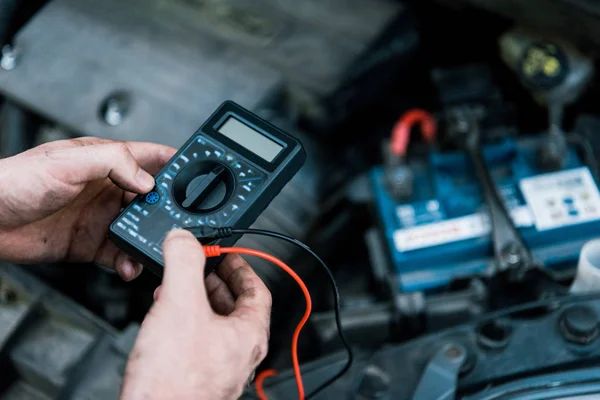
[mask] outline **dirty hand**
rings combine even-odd
[[[116,270],[123,279],[129,280],[141,273],[141,266],[119,250],[106,236],[109,225],[123,206],[130,202],[137,194],[150,191],[154,185],[153,177],[177,150],[162,145],[147,143],[121,142],[88,137],[48,143],[9,158],[0,160],[0,260],[18,263],[53,262],[61,260],[83,262],[93,262]]]
[[[144,321],[127,365],[122,394],[124,400],[149,399],[207,399],[214,400],[239,398],[246,383],[250,380],[255,369],[267,354],[271,304],[270,292],[248,264],[238,255],[228,255],[214,272],[204,279],[205,257],[201,246],[189,231],[175,230],[170,232],[163,245],[165,271],[162,285],[155,294],[155,302]]]

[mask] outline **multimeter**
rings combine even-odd
[[[306,158],[306,154],[300,141],[233,102],[225,101],[181,148],[155,177],[156,185],[151,192],[136,197],[112,223],[109,229],[109,236],[117,246],[157,275],[162,276],[163,266],[162,244],[169,230],[202,226],[248,228],[302,166]],[[218,245],[232,246],[238,238],[231,237],[219,240]],[[214,265],[207,265],[207,273],[211,271]]]

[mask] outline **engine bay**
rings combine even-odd
[[[240,245],[261,250],[285,260],[304,281],[313,298],[313,312],[299,339],[298,354],[307,393],[344,371],[314,398],[447,400],[520,399],[591,399],[600,397],[600,249],[599,130],[597,59],[599,6],[588,1],[537,0],[523,4],[511,1],[330,1],[252,0],[138,1],[58,0],[27,2],[0,0],[0,101],[0,156],[9,157],[44,142],[83,136],[150,141],[179,147],[222,101],[233,100],[302,141],[308,157],[304,166],[251,227],[279,232],[304,242],[328,264],[339,290],[339,314],[327,274],[311,256],[292,245],[255,236],[241,237]],[[0,271],[0,399],[117,399],[126,360],[160,279],[147,271],[129,284],[105,268],[69,264],[20,266],[2,263]],[[269,354],[257,372],[274,369],[279,373],[264,380],[264,394],[271,400],[297,397],[289,342],[306,305],[295,281],[263,259],[251,263],[273,295]],[[351,366],[338,327],[354,352]],[[262,398],[251,385],[241,398]]]

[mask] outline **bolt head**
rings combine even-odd
[[[18,61],[20,53],[18,49],[13,47],[10,45],[5,45],[2,49],[0,61],[0,68],[6,71],[10,71],[16,68]]]
[[[413,174],[410,168],[403,165],[391,166],[386,168],[385,173],[386,184],[389,193],[397,200],[404,200],[410,197],[413,192]]]
[[[445,345],[441,350],[441,354],[445,357],[446,361],[455,364],[460,364],[462,365],[465,361],[467,357],[467,350],[461,345],[457,343],[451,342]]]
[[[516,267],[521,263],[522,259],[520,252],[517,246],[513,242],[505,247],[502,251],[502,259],[506,262],[507,266],[511,268]]]
[[[462,349],[457,346],[451,345],[445,349],[445,353],[444,353],[447,358],[453,360],[460,359],[458,358],[462,357],[463,353]]]
[[[592,307],[585,305],[574,305],[564,310],[559,321],[559,326],[562,336],[569,342],[581,345],[585,345],[591,343],[598,337],[600,324],[600,320],[596,312]]]
[[[111,126],[116,126],[122,123],[124,116],[124,112],[120,106],[117,102],[109,101],[104,117],[106,123]]]
[[[100,104],[99,117],[103,122],[110,126],[117,126],[122,124],[128,116],[132,105],[130,94],[124,91],[117,91],[106,97],[104,101]]]

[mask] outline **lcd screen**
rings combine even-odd
[[[233,117],[229,117],[221,126],[218,130],[218,132],[260,157],[269,162],[272,162],[282,150],[283,146],[272,140]]]

